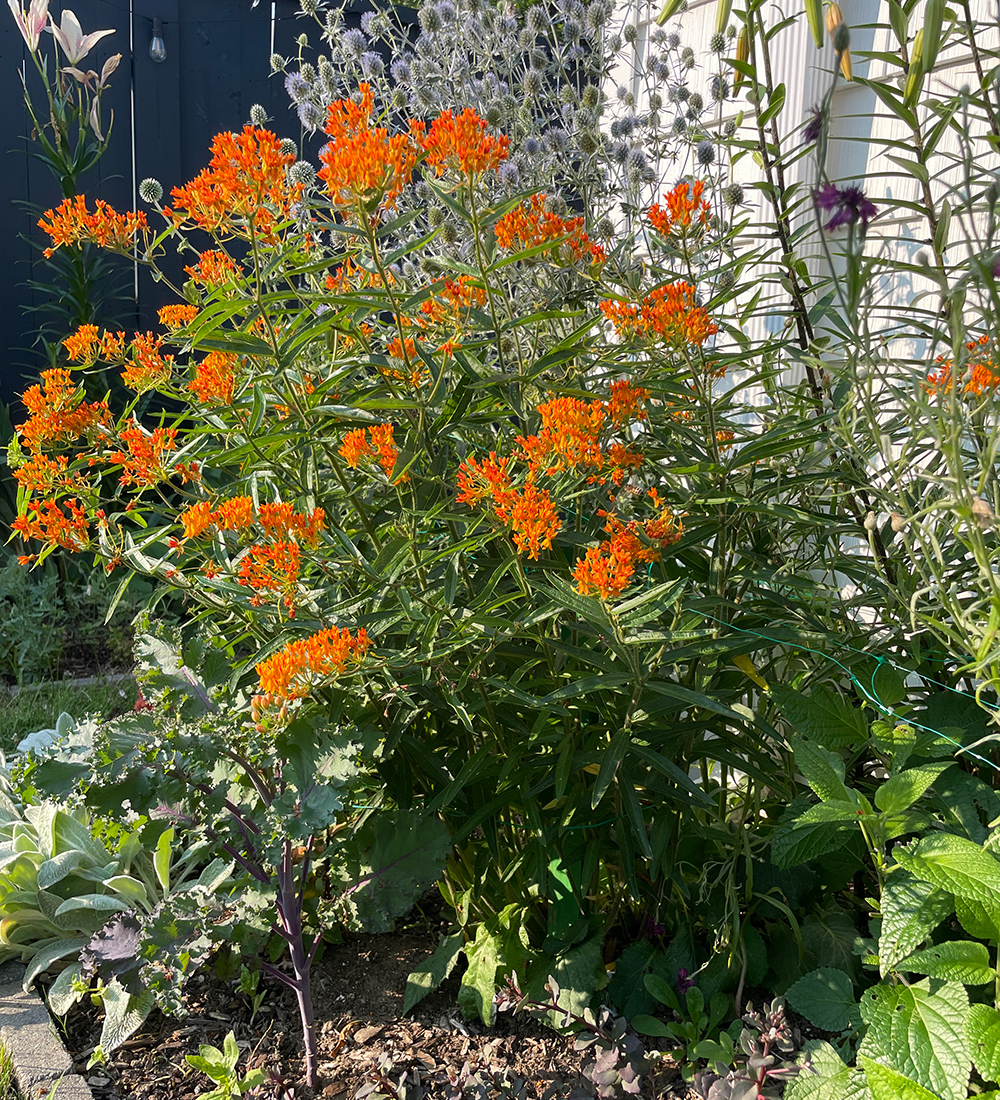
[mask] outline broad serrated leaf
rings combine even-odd
[[[955,904],[949,894],[898,869],[887,877],[880,903],[882,919],[878,946],[880,973],[883,978],[926,940],[936,927],[952,913]]]
[[[804,975],[787,990],[786,997],[790,1005],[809,1020],[815,1026],[830,1032],[842,1031],[848,1027],[857,1007],[857,1001],[850,976],[839,969],[823,967]]]
[[[867,1081],[874,1100],[940,1100],[937,1095],[891,1067],[874,1061],[862,1055],[859,1059],[865,1072]]]
[[[428,959],[409,974],[404,995],[402,1014],[405,1015],[425,997],[439,986],[451,973],[462,951],[463,937],[461,933],[444,936],[437,948]]]
[[[956,917],[964,930],[971,936],[979,940],[997,941],[1000,937],[1000,897],[991,904],[987,905],[977,901],[957,896],[953,898]]]
[[[799,1063],[799,1072],[787,1081],[783,1100],[847,1100],[848,1095],[860,1100],[857,1092],[849,1092],[853,1079],[862,1079],[862,1074],[846,1064],[831,1044],[824,1040],[810,1040],[805,1043]]]
[[[844,782],[845,772],[844,763],[840,756],[817,744],[792,734],[790,741],[794,754],[795,764],[818,797],[825,802],[852,803],[854,799]]]
[[[968,996],[963,985],[933,981],[935,989],[931,991],[931,979],[908,986],[881,984],[863,994],[860,1004],[863,1018],[869,1026],[858,1053],[884,1064],[890,1065],[921,1086],[937,1094],[941,1100],[965,1100],[971,1060],[965,1034],[965,1019],[968,1012]]]
[[[924,837],[909,846],[897,848],[894,853],[898,863],[917,877],[947,892],[987,905],[995,904],[1000,892],[1000,860],[979,845],[955,835],[940,833]]]
[[[965,1032],[971,1056],[979,1073],[986,1081],[1000,1082],[1000,1011],[989,1005],[972,1005],[969,1010],[965,1024]]]
[[[907,809],[916,802],[941,775],[952,766],[952,761],[941,761],[908,769],[893,776],[883,783],[875,793],[874,802],[878,809],[888,814],[899,813]]]
[[[962,940],[944,942],[914,953],[896,965],[897,969],[904,972],[915,973],[969,985],[980,985],[992,982],[996,979],[996,971],[990,966],[988,950],[984,944],[973,941]]]
[[[783,715],[797,733],[827,748],[832,749],[864,742],[868,737],[868,725],[861,710],[853,708],[832,690],[825,688],[816,689],[807,696],[780,683],[771,686],[771,693]]]

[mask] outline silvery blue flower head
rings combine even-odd
[[[311,88],[308,82],[303,78],[299,72],[294,72],[287,75],[284,82],[286,92],[295,103],[300,103],[310,94]]]
[[[709,139],[704,139],[697,145],[697,159],[702,166],[707,166],[712,164],[715,159],[715,147]]]
[[[519,185],[521,176],[520,170],[516,163],[508,161],[501,165],[498,175],[499,180],[502,185],[515,188]]]
[[[554,153],[565,153],[570,147],[570,136],[563,128],[554,128],[549,130],[546,136],[546,143],[549,150]]]
[[[452,0],[440,0],[436,5],[436,9],[443,23],[446,24],[453,23],[457,16],[457,11]]]
[[[311,132],[315,132],[323,124],[323,112],[316,104],[309,100],[305,100],[297,106],[298,119],[303,127]]]
[[[541,35],[546,33],[549,28],[549,18],[544,8],[540,5],[536,4],[529,8],[526,14],[526,25],[529,31],[535,35]]]
[[[391,63],[391,73],[394,80],[398,83],[408,83],[411,79],[411,68],[409,59],[405,57],[398,57]]]
[[[652,63],[652,70],[653,74],[658,80],[665,81],[669,79],[670,75],[670,67],[667,61],[659,58]]]
[[[363,33],[370,36],[372,33],[372,25],[378,17],[376,11],[366,11],[361,15],[360,26]]]
[[[523,90],[526,95],[533,97],[539,95],[542,90],[543,81],[539,73],[533,69],[529,69],[524,75],[522,83]]]
[[[466,0],[465,5],[466,10],[469,15],[474,17],[478,17],[484,14],[486,10],[486,0]]]
[[[610,149],[610,154],[613,161],[623,166],[628,158],[629,148],[625,143],[620,141],[614,143]]]
[[[360,62],[362,74],[367,77],[374,77],[380,75],[384,69],[384,63],[383,59],[379,53],[372,51],[366,51],[361,57]]]
[[[632,148],[628,154],[628,164],[629,168],[640,172],[644,171],[647,166],[647,159],[645,153],[639,148]]]
[[[540,141],[534,137],[527,137],[523,144],[523,152],[530,157],[536,157],[541,151],[542,147]]]
[[[368,44],[367,36],[358,28],[353,28],[346,31],[341,38],[341,48],[344,54],[357,60],[359,60],[367,48]]]
[[[439,32],[442,28],[443,24],[440,15],[437,10],[436,6],[426,5],[420,9],[419,16],[420,25],[424,32],[428,34],[433,34]]]
[[[568,19],[563,23],[562,34],[563,42],[570,43],[577,41],[580,37],[582,33],[582,28],[576,20]]]
[[[567,60],[571,62],[575,62],[580,60],[587,56],[587,51],[581,44],[574,44],[567,49],[565,55]]]

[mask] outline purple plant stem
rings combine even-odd
[[[284,936],[289,945],[290,958],[294,974],[294,980],[288,983],[294,990],[301,1018],[305,1057],[306,1083],[309,1088],[316,1088],[318,1079],[317,1074],[318,1056],[310,977],[312,952],[307,953],[303,940],[302,915],[302,894],[296,885],[291,842],[287,839],[284,843],[281,864],[278,873],[278,891],[277,906]]]

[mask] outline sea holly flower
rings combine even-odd
[[[814,201],[818,210],[833,214],[824,228],[829,232],[846,225],[861,224],[862,229],[866,229],[869,223],[877,214],[877,208],[865,195],[862,189],[857,186],[839,188],[834,184],[830,183],[814,190]]]
[[[97,31],[84,35],[80,23],[72,10],[63,8],[61,26],[56,24],[54,18],[51,23],[50,30],[70,64],[76,66],[102,38],[114,33],[113,29]],[[14,0],[7,0],[12,4]]]
[[[33,53],[37,51],[39,37],[46,24],[48,17],[49,0],[31,0],[30,6],[27,11],[22,9],[18,0],[8,0],[8,5],[14,17],[20,31],[29,49]]]

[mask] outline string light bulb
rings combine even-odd
[[[153,18],[153,35],[150,42],[149,51],[149,56],[152,61],[156,63],[161,63],[165,61],[167,56],[163,33],[162,21],[158,18]]]

